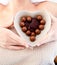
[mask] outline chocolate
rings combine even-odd
[[[42,30],[44,29],[44,25],[39,25],[39,29]]]
[[[40,34],[42,32],[38,29],[36,29],[35,32],[36,34]]]
[[[30,22],[31,22],[32,18],[29,16],[27,16],[27,21]]]
[[[40,24],[45,25],[45,23],[46,23],[44,19],[43,18],[40,22]]]
[[[33,18],[32,21],[29,26],[29,30],[32,32],[36,31],[34,30],[38,28],[39,24],[39,23],[36,18]]]
[[[31,36],[35,36],[36,35],[34,31],[33,33],[32,31]]]
[[[20,26],[23,27],[25,25],[24,22],[20,22]]]
[[[37,15],[37,17],[35,17],[39,20],[42,20],[42,16],[41,15]]]
[[[28,28],[30,24],[27,20],[25,23],[25,26]]]
[[[29,29],[26,33],[28,36],[32,33],[30,31]]]
[[[22,29],[23,32],[26,32],[27,30],[28,29],[24,26]]]
[[[34,17],[34,18],[30,16],[25,16],[21,17],[20,24],[21,27],[23,32],[28,36],[30,37],[31,42],[34,42],[36,39],[36,35],[39,35],[44,28],[46,22],[45,21],[41,15],[37,15],[37,17]]]
[[[30,36],[30,39],[32,42],[36,40],[35,36]]]
[[[21,21],[24,22],[26,21],[26,17],[24,15],[22,18],[21,16]]]

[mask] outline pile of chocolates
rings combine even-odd
[[[23,32],[28,36],[29,36],[29,37],[32,42],[36,40],[36,35],[39,35],[44,28],[46,22],[45,21],[41,15],[36,15],[35,17],[27,16],[22,16],[20,20],[20,23],[19,23]]]

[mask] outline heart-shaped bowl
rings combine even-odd
[[[42,44],[38,43],[42,41],[41,40],[46,36],[50,29],[51,25],[51,19],[49,14],[46,10],[42,10],[36,11],[35,12],[23,10],[24,11],[19,11],[16,15],[14,19],[14,26],[16,30],[19,35],[20,36],[24,39],[22,40],[25,40],[28,45],[32,47],[36,46],[37,44],[38,46]],[[33,42],[31,42],[29,38],[21,29],[20,24],[19,26],[20,19],[23,15],[24,16],[27,15],[33,17],[36,15],[41,15],[46,22],[44,30],[41,32],[42,33],[36,36],[36,40]]]

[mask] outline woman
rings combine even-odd
[[[50,2],[46,1],[43,1],[43,0],[37,3],[34,3],[33,1],[33,3],[29,0],[14,0],[14,3],[13,0],[12,0],[10,1],[9,2],[6,6],[1,4],[0,5],[1,6],[0,9],[0,46],[3,47],[3,48],[0,48],[0,57],[2,57],[1,61],[0,59],[0,64],[3,65],[15,65],[13,64],[18,65],[54,65],[54,62],[53,62],[56,55],[57,43],[56,44],[57,38],[57,33],[56,35],[57,29],[56,31],[57,27],[57,21],[56,23],[57,19],[57,18],[53,16],[57,16],[57,11],[56,6],[57,8],[57,3]],[[39,10],[41,9],[45,9],[49,11],[49,12],[53,14],[51,16],[50,14],[52,21],[52,26],[50,32],[48,34],[48,38],[44,39],[46,40],[41,41],[41,43],[47,43],[45,44],[44,44],[38,47],[35,47],[33,50],[31,49],[24,48],[29,46],[27,45],[26,42],[23,41],[21,37],[19,37],[15,31],[14,27],[13,26],[13,19],[16,13],[21,10],[27,10],[31,11],[29,10],[34,11]],[[4,48],[11,49],[18,50],[19,50],[19,51],[14,51],[3,49]],[[50,35],[54,30],[54,32],[50,37]],[[18,49],[22,49],[24,50],[20,50]],[[11,30],[13,31],[10,31]]]

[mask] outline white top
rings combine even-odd
[[[4,5],[7,5],[9,1],[10,0],[0,0],[0,3]]]
[[[0,3],[4,5],[7,5],[10,0],[0,0]],[[47,0],[31,0],[32,3],[38,2],[42,2]],[[57,3],[57,0],[48,0],[46,1],[51,1]]]
[[[32,49],[34,50],[30,49],[26,49],[17,51],[9,50],[1,48],[0,49],[0,65],[55,65],[54,62],[53,62],[56,55],[55,56],[56,53],[54,52],[57,52],[56,50],[57,50],[56,46],[57,48],[57,41],[56,43],[54,42],[52,43],[48,43],[41,46],[37,48]]]
[[[31,0],[33,3],[38,2],[49,1],[57,3],[57,0]]]

